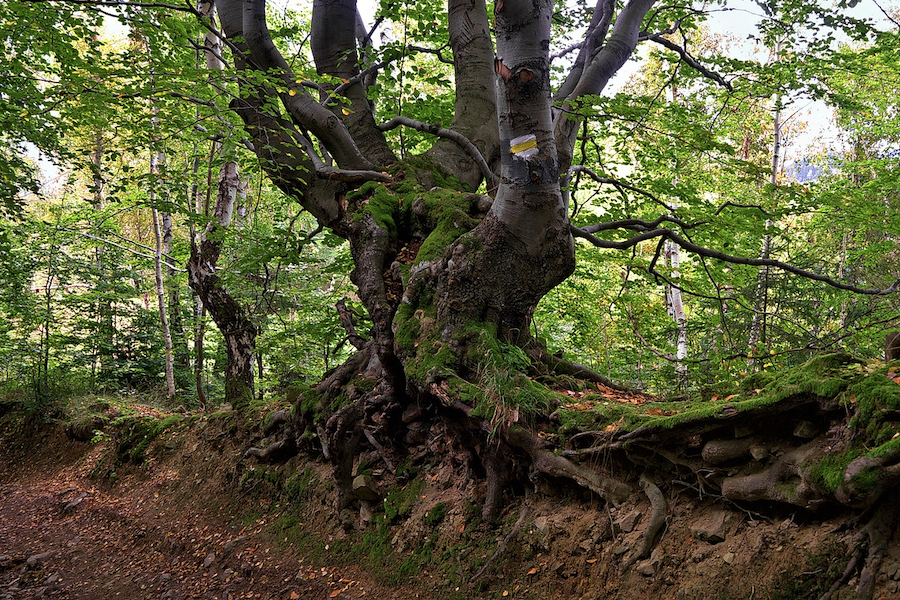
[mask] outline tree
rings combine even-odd
[[[435,3],[391,4],[380,17],[405,25],[414,40],[373,46],[353,0],[313,0],[308,47],[286,44],[271,32],[265,0],[218,0],[219,29],[209,18],[208,2],[201,9],[149,2],[136,4],[160,18],[128,21],[153,32],[159,43],[196,40],[199,27],[223,40],[229,70],[206,91],[190,95],[174,74],[170,86],[155,93],[191,103],[226,137],[249,148],[275,185],[316,218],[320,229],[348,242],[353,263],[350,275],[371,328],[361,333],[347,310],[342,321],[357,352],[299,395],[284,439],[252,454],[269,461],[309,448],[333,461],[339,511],[353,505],[352,470],[362,446],[403,453],[404,414],[418,410],[444,425],[447,455],[486,479],[483,518],[496,520],[504,494],[532,472],[571,481],[613,503],[632,491],[634,478],[620,472],[599,472],[577,457],[621,450],[618,464],[651,466],[686,437],[718,433],[717,417],[706,413],[680,428],[657,425],[626,433],[601,429],[578,433],[590,447],[573,446],[560,455],[538,433],[552,424],[563,388],[574,393],[597,384],[619,387],[590,368],[554,355],[531,329],[540,300],[576,272],[576,250],[629,254],[625,283],[632,277],[683,287],[700,274],[708,278],[706,297],[725,305],[718,282],[732,269],[752,288],[758,268],[777,268],[792,277],[875,297],[896,291],[897,285],[862,274],[851,282],[839,279],[837,264],[800,253],[801,267],[773,257],[798,257],[775,248],[754,259],[765,230],[760,213],[792,214],[811,205],[802,189],[786,188],[777,207],[747,202],[715,188],[711,173],[725,173],[734,182],[759,181],[760,166],[739,158],[736,142],[714,128],[719,107],[792,91],[822,96],[819,76],[833,61],[831,30],[836,28],[862,41],[873,31],[867,24],[798,0],[766,10],[761,36],[780,37],[787,22],[797,29],[781,60],[771,66],[714,55],[700,61],[690,50],[686,33],[706,17],[689,3],[661,4],[654,0],[598,1],[582,22],[547,0],[501,0],[494,5],[493,28],[483,0],[448,0],[445,20]],[[192,285],[226,337],[233,396],[252,393],[252,363],[257,327],[221,283],[217,261],[240,181],[225,160],[214,215],[205,223],[207,238],[194,244],[189,265]],[[652,95],[604,98],[609,83],[644,42],[661,45],[699,89],[660,109]],[[417,121],[404,110],[406,98],[380,98],[375,89],[409,90],[400,79],[426,55],[445,60],[452,53],[453,108],[449,124]],[[727,498],[771,500],[805,506],[829,494],[781,485],[820,449],[803,446],[756,481],[723,475],[720,490]],[[601,201],[579,214],[575,187],[560,185],[578,172],[588,173]],[[557,78],[551,53],[555,33],[586,25],[576,45],[559,53],[569,63]],[[677,282],[660,262],[668,246],[695,258],[679,263]],[[760,428],[764,417],[797,408],[797,404],[777,404],[746,417]],[[398,127],[434,137],[394,146]],[[710,165],[680,174],[698,154]],[[666,132],[642,130],[652,113]],[[604,163],[610,148],[619,155],[619,169]],[[642,451],[658,442],[666,449],[649,457]],[[128,12],[132,3],[103,2]],[[93,0],[71,0],[74,5],[98,6]],[[867,497],[869,507],[883,500],[880,494]],[[656,484],[641,480],[649,497]],[[137,82],[135,96],[149,93]]]

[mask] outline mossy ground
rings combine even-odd
[[[654,428],[673,428],[694,421],[700,421],[726,415],[732,419],[736,413],[750,412],[778,404],[786,399],[804,397],[826,401],[859,403],[856,397],[863,393],[866,406],[865,415],[875,414],[876,409],[900,404],[900,387],[884,377],[883,368],[870,369],[862,362],[847,354],[835,353],[815,357],[802,365],[776,373],[764,372],[753,374],[740,383],[701,400],[653,401],[639,404],[616,402],[599,394],[584,396],[583,401],[593,407],[589,410],[562,407],[559,412],[564,429],[601,429],[607,426],[614,426],[624,431],[631,431],[639,427]]]

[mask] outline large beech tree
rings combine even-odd
[[[657,6],[657,0],[597,1],[569,71],[555,90],[551,86],[551,38],[555,4],[549,0],[499,0],[490,16],[482,0],[449,0],[447,7],[456,96],[452,121],[447,128],[399,116],[379,125],[365,87],[387,64],[367,65],[364,49],[369,34],[361,24],[354,0],[314,0],[309,41],[317,72],[333,83],[310,85],[279,52],[268,31],[265,0],[218,0],[221,25],[241,81],[241,93],[230,106],[241,117],[264,168],[282,190],[299,199],[324,227],[349,241],[354,262],[352,277],[373,324],[367,340],[348,329],[359,351],[316,386],[300,395],[284,438],[264,449],[249,452],[265,460],[288,455],[307,445],[310,431],[334,466],[338,509],[344,512],[357,500],[352,489],[355,459],[365,445],[381,452],[406,452],[399,438],[412,413],[425,411],[443,423],[449,452],[485,481],[483,518],[495,520],[509,486],[535,472],[572,481],[615,503],[634,491],[627,475],[596,470],[554,452],[536,432],[546,420],[548,390],[534,377],[566,374],[585,381],[608,383],[598,373],[551,355],[530,334],[530,320],[540,300],[574,271],[575,235],[600,248],[624,250],[657,239],[657,258],[666,242],[711,259],[761,267],[776,267],[838,287],[875,295],[893,291],[861,288],[764,257],[742,258],[692,242],[688,230],[696,226],[667,211],[654,220],[632,219],[578,228],[569,223],[568,196],[560,183],[581,166],[573,164],[579,134],[595,99],[645,39],[674,51],[696,73],[729,90],[731,83],[667,37],[690,12],[690,7]],[[786,451],[785,458],[750,476],[724,477],[720,491],[732,499],[777,501],[811,507],[823,496],[804,480],[804,466],[820,458],[821,445],[807,444]],[[400,160],[383,133],[397,127],[411,127],[435,135],[434,145],[422,154]],[[639,435],[635,431],[617,441],[594,432],[595,451],[611,451]],[[679,445],[687,432],[667,433],[640,431],[649,440]],[[646,478],[640,481],[658,513],[664,515],[657,486]],[[716,431],[715,417],[705,425],[691,424],[690,433]],[[844,489],[838,494],[848,503],[859,502],[860,492]],[[867,532],[875,549],[882,541],[875,527]],[[650,551],[654,534],[629,563]],[[699,463],[718,461],[718,445]],[[816,10],[795,7],[795,20]],[[883,494],[869,494],[864,504],[878,503]],[[790,402],[770,413],[797,410]],[[886,461],[865,468],[890,469]]]

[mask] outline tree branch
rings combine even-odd
[[[602,20],[613,3],[608,0],[599,0],[595,14],[600,10],[601,15],[598,19],[594,29],[589,29],[585,44],[593,44],[582,48],[582,56],[586,57],[584,62],[577,61],[572,72],[554,96],[555,100],[565,102],[562,108],[554,113],[554,127],[560,170],[567,170],[571,162],[580,119],[571,115],[577,108],[578,101],[585,96],[600,94],[610,80],[627,61],[637,45],[643,19],[657,0],[629,0],[615,20],[615,24],[605,44],[599,46],[601,32],[605,33]]]
[[[712,80],[730,91],[734,91],[732,85],[719,74],[712,71],[703,65],[690,55],[684,47],[678,45],[664,37],[661,33],[650,34],[642,35],[639,39],[653,41],[678,54],[682,62],[693,68],[705,77]]]
[[[570,225],[570,230],[574,236],[587,240],[596,247],[608,249],[625,249],[630,248],[643,241],[655,238],[668,239],[687,251],[703,256],[734,264],[739,264],[753,266],[771,266],[804,278],[824,283],[835,288],[863,295],[887,295],[900,291],[900,278],[885,289],[863,288],[838,281],[830,277],[794,266],[775,259],[740,257],[704,247],[689,241],[679,235],[673,230],[662,227],[644,232],[622,241],[612,241],[599,239],[584,229]]]
[[[578,172],[586,174],[597,183],[612,185],[617,188],[622,195],[625,196],[624,190],[626,189],[646,197],[660,205],[668,211],[673,211],[674,207],[670,206],[653,194],[647,191],[616,179],[602,177],[591,169],[582,165],[574,165],[569,168],[566,175],[563,179],[562,186],[566,187],[571,179],[572,174]]]
[[[362,153],[347,129],[338,117],[311,97],[301,84],[295,83],[298,79],[274,44],[266,23],[265,0],[222,0],[219,12],[223,28],[227,37],[233,40],[243,37],[244,41],[238,45],[239,50],[252,58],[253,66],[263,72],[275,72],[285,89],[279,95],[282,103],[293,120],[310,131],[323,142],[337,162],[342,168],[357,169],[370,169],[373,165]],[[264,85],[254,84],[252,88],[258,93],[265,94]],[[273,136],[282,135],[281,131],[271,131]],[[239,69],[248,66],[238,64]]]
[[[443,138],[451,140],[460,146],[477,165],[489,188],[495,188],[499,183],[498,179],[477,147],[467,138],[458,132],[440,127],[439,125],[423,123],[401,115],[393,118],[386,123],[379,126],[380,131],[388,131],[402,125]]]

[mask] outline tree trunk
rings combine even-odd
[[[680,289],[675,284],[666,284],[666,303],[668,311],[676,326],[676,370],[681,384],[686,383],[687,369],[685,362],[688,352],[687,327],[687,318],[685,313]],[[676,283],[679,279],[680,249],[677,245],[670,241],[666,241],[664,248],[664,254],[666,262],[672,269],[671,277]]]
[[[165,288],[164,284],[162,260],[162,236],[160,230],[158,211],[154,208],[152,212],[153,225],[155,240],[155,250],[154,259],[156,288],[160,320],[165,346],[165,372],[167,388],[167,397],[171,400],[175,397],[176,391],[174,378],[173,345],[171,332],[167,316]]]
[[[167,300],[167,311],[172,337],[174,362],[183,371],[187,371],[190,367],[190,351],[188,347],[182,315],[181,304],[181,290],[177,277],[176,269],[169,263],[165,264],[164,280],[167,284],[168,293]],[[174,237],[173,222],[171,214],[167,212],[160,212],[160,231],[162,239],[162,255],[168,257],[172,255]]]
[[[243,307],[229,294],[216,271],[218,259],[223,248],[222,233],[230,224],[232,215],[241,187],[237,164],[230,160],[222,166],[213,217],[199,243],[192,242],[191,255],[188,264],[189,284],[201,300],[224,337],[226,347],[225,398],[237,409],[246,407],[254,397],[254,358],[257,329],[247,315]]]

